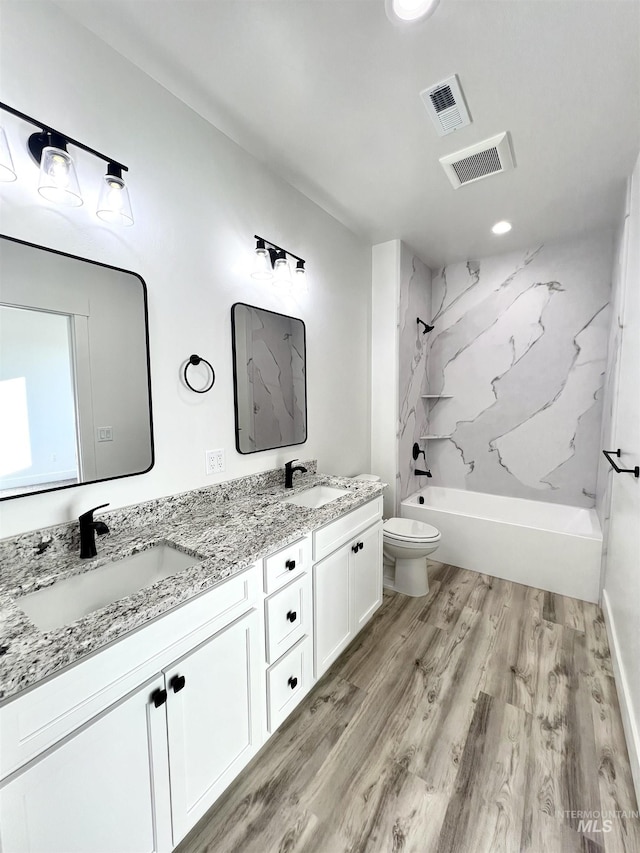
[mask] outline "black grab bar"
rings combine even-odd
[[[612,454],[619,458],[621,455],[621,450],[617,449],[616,451],[608,451],[604,450],[602,451],[605,456],[613,468],[617,473],[633,473],[636,478],[640,477],[640,466],[636,466],[631,469],[623,469],[618,466],[611,457]]]

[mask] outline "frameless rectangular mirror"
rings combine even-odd
[[[0,466],[0,500],[146,472],[153,466],[153,453],[146,285],[137,274],[0,235]]]
[[[306,339],[304,322],[299,319],[242,303],[236,303],[231,308],[233,349],[236,445],[238,452],[244,454],[304,443],[307,437],[306,376]]]

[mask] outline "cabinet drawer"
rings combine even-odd
[[[3,778],[98,714],[159,671],[170,660],[179,657],[250,609],[261,595],[260,565],[256,563],[251,567],[109,646],[22,695],[0,708],[0,778]]]
[[[268,663],[273,663],[304,635],[312,631],[311,575],[306,573],[301,577],[276,593],[265,601],[266,654]]]
[[[310,536],[293,543],[277,553],[264,559],[264,589],[267,594],[271,594],[310,568],[311,558],[311,544]]]
[[[382,514],[382,497],[379,497],[314,532],[313,539],[314,561],[319,561],[347,542],[361,530],[372,525],[380,519]]]
[[[311,639],[307,635],[279,661],[267,671],[267,696],[268,730],[273,733],[300,701],[309,689],[312,681],[311,670]]]

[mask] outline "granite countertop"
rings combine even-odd
[[[258,559],[287,545],[314,530],[382,494],[384,484],[316,474],[297,475],[293,491],[272,485],[240,498],[212,504],[198,498],[201,492],[196,492],[190,505],[184,505],[169,518],[146,518],[144,522],[127,530],[122,520],[118,528],[110,521],[110,535],[96,537],[98,557],[92,560],[81,560],[76,549],[17,552],[14,559],[5,561],[0,570],[0,703],[6,701],[22,691],[182,604],[250,566]],[[20,597],[63,579],[90,571],[111,561],[127,557],[164,542],[196,558],[199,562],[192,566],[65,626],[44,632],[36,628],[19,606]],[[349,493],[316,510],[281,502],[284,498],[321,484],[346,489]]]

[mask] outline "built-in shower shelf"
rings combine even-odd
[[[432,395],[428,394],[426,395],[421,395],[422,400],[423,399],[449,399],[453,398],[453,395]]]
[[[422,440],[446,439],[452,438],[452,435],[424,435],[419,437]]]

